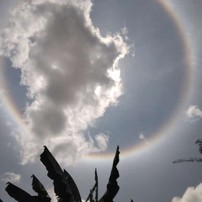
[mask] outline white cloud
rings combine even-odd
[[[48,188],[47,191],[50,197],[52,202],[57,202],[58,200],[57,201],[57,196],[56,196],[53,188],[51,187],[52,188]]]
[[[143,133],[142,132],[139,136],[139,139],[142,140],[146,140],[146,139]]]
[[[101,150],[106,150],[108,141],[109,140],[109,136],[103,133],[99,133],[101,134],[97,134],[95,137],[96,142],[98,146],[98,148],[101,148]]]
[[[145,137],[144,133],[140,133],[139,135],[139,139],[145,142],[145,143],[149,143],[149,140]]]
[[[201,202],[202,200],[202,183],[200,184],[196,187],[191,187],[187,188],[187,189],[181,198],[179,197],[174,197],[172,200],[172,202]]]
[[[64,159],[69,158],[73,160],[86,152],[95,151],[106,149],[108,138],[102,135],[90,138],[86,137],[83,133],[89,125],[93,125],[97,118],[101,117],[104,113],[106,108],[117,103],[117,99],[122,93],[122,85],[118,63],[128,52],[128,46],[120,35],[108,35],[105,37],[101,36],[99,29],[94,26],[90,18],[90,14],[92,3],[90,0],[79,0],[75,1],[65,0],[61,1],[51,0],[33,0],[29,1],[21,1],[12,14],[9,25],[1,34],[0,41],[0,54],[8,57],[12,62],[14,67],[20,69],[22,74],[22,78],[21,83],[27,87],[28,91],[28,95],[32,101],[27,107],[24,116],[24,121],[27,126],[26,132],[20,131],[16,138],[22,147],[22,157],[23,163],[31,161],[40,153],[43,144],[47,145],[54,154]]]
[[[186,113],[189,118],[202,118],[202,112],[197,106],[193,105],[191,106],[187,109]]]
[[[19,183],[21,180],[21,175],[11,172],[7,172],[1,177],[1,181],[6,182],[4,183],[10,182],[15,183]]]

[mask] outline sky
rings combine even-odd
[[[56,158],[63,169],[64,168],[71,174],[79,188],[83,200],[85,200],[94,183],[94,169],[97,168],[99,181],[99,199],[104,194],[112,163],[114,153],[118,144],[120,148],[120,160],[118,167],[120,174],[118,181],[120,189],[114,201],[119,202],[123,201],[146,202],[154,201],[165,202],[197,202],[202,201],[202,183],[201,164],[196,162],[175,164],[171,163],[178,159],[195,157],[200,159],[201,155],[195,141],[201,138],[202,130],[202,78],[201,58],[202,54],[201,38],[202,34],[201,9],[202,4],[201,0],[129,0],[125,1],[117,0],[75,0],[28,0],[0,0],[0,141],[0,198],[5,202],[14,201],[5,192],[6,182],[10,181],[25,190],[34,195],[31,185],[31,175],[35,174],[53,196],[52,182],[47,176],[46,170],[40,161],[39,155],[43,152],[43,146],[46,145]]]

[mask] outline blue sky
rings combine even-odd
[[[75,178],[84,200],[93,184],[94,176],[94,167],[98,168],[100,196],[104,193],[107,180],[116,146],[120,145],[120,191],[115,199],[116,202],[133,200],[140,202],[156,201],[173,202],[200,202],[202,189],[200,173],[201,163],[185,164],[172,164],[173,160],[180,158],[201,157],[194,140],[201,138],[202,105],[201,88],[202,83],[201,76],[201,15],[200,11],[201,1],[142,0],[122,1],[116,0],[72,1],[23,1],[11,0],[0,2],[1,16],[0,24],[1,32],[0,40],[1,68],[0,82],[1,86],[0,149],[1,166],[0,171],[1,181],[0,192],[3,201],[13,201],[5,193],[5,182],[10,180],[26,190],[31,192],[30,177],[34,172],[49,189],[52,182],[47,179],[45,169],[39,162],[39,155],[43,149],[43,145],[47,145],[65,169]],[[9,18],[9,9],[12,14]]]

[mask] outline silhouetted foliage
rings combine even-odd
[[[202,140],[198,139],[197,139],[195,143],[196,144],[198,144],[199,148],[199,152],[202,153]]]
[[[117,167],[116,167],[119,161],[119,147],[117,147],[116,153],[114,159],[111,172],[109,179],[109,181],[107,185],[107,189],[105,193],[101,199],[100,198],[100,202],[104,201],[105,202],[112,202],[114,197],[115,197],[119,190],[119,186],[118,185],[117,180],[119,177],[119,173]]]
[[[25,191],[11,183],[8,183],[8,186],[6,188],[7,193],[13,198],[17,201],[20,202],[50,202],[50,198],[49,197],[37,196],[32,196]]]
[[[186,163],[195,162],[202,162],[202,158],[192,157],[191,157],[187,159],[180,159],[173,161],[173,164],[177,163],[188,162]],[[199,148],[199,152],[202,153],[202,140],[198,139],[195,141],[195,144],[197,144]]]
[[[95,169],[95,183],[92,189],[91,189],[89,194],[85,202],[87,202],[89,200],[91,202],[98,202],[98,182],[97,169]],[[95,197],[94,195],[95,193]]]
[[[40,157],[41,162],[42,162],[48,171],[47,176],[53,180],[54,190],[55,193],[59,202],[82,202],[80,194],[76,184],[71,176],[67,171],[62,169],[54,157],[45,145],[44,150]],[[98,200],[98,177],[96,168],[95,170],[95,183],[88,196],[86,201],[95,202],[113,202],[114,197],[115,197],[119,190],[119,186],[117,180],[119,177],[119,172],[117,168],[119,161],[119,147],[117,147],[110,174],[106,192],[101,198],[102,199]],[[35,175],[32,175],[32,187],[34,191],[39,195],[33,196],[28,193],[15,185],[9,182],[6,188],[7,193],[18,202],[50,202],[51,198],[45,188]],[[0,202],[2,202],[1,198]],[[131,202],[133,202],[132,200],[131,198]]]
[[[42,184],[35,175],[30,176],[33,178],[32,183],[32,188],[37,194],[38,192],[38,196],[43,197],[45,197],[50,198],[47,191],[46,190]]]
[[[76,189],[71,186],[76,186],[76,184],[74,182],[73,185],[69,182],[70,175],[65,171],[63,171],[58,163],[50,152],[47,148],[48,147],[43,147],[45,148],[43,153],[41,155],[41,161],[45,166],[48,172],[48,177],[52,179],[53,181],[54,189],[55,193],[58,198],[58,201],[62,202],[64,201],[69,202],[73,202],[73,201],[77,202],[81,202],[81,198],[79,192],[74,193],[76,192],[73,191],[78,190],[76,187]]]

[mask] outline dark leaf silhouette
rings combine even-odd
[[[111,172],[107,186],[107,189],[105,193],[101,199],[98,201],[103,202],[101,201],[108,202],[112,202],[114,197],[115,197],[119,190],[119,186],[118,185],[117,180],[119,177],[119,173],[117,167],[117,165],[119,161],[119,154],[120,154],[119,150],[119,146],[117,146],[117,148],[114,159]]]
[[[45,166],[48,172],[48,177],[50,177],[53,181],[55,194],[57,195],[59,201],[64,201],[68,202],[72,201],[72,195],[70,187],[61,168],[55,159],[46,146],[44,146],[44,151],[41,155],[41,161]]]
[[[202,153],[202,140],[198,139],[197,139],[195,143],[196,144],[198,144],[199,148],[199,152]]]
[[[21,189],[13,184],[9,182],[8,181],[8,185],[5,190],[6,190],[9,195],[17,201],[20,202],[26,202],[31,201],[31,195],[29,194],[25,191]]]
[[[194,162],[202,162],[202,158],[192,157],[188,158],[190,159],[180,159],[173,161],[173,164],[180,163],[188,162],[186,163]],[[202,140],[198,139],[195,141],[195,145],[196,143],[199,147],[199,152],[202,153]]]
[[[98,202],[98,180],[97,169],[95,169],[95,202]]]
[[[192,157],[188,159],[180,159],[173,161],[173,164],[177,163],[188,162],[186,163],[195,162],[202,162],[202,158],[192,158]]]
[[[91,189],[89,194],[86,200],[86,202],[89,200],[91,201],[89,202],[98,202],[98,182],[97,169],[95,169],[95,183],[92,189]],[[93,195],[95,191],[95,198],[93,198]]]
[[[54,190],[59,202],[82,202],[80,194],[77,186],[70,174],[66,170],[62,170],[60,166],[54,157],[45,145],[44,150],[40,157],[42,162],[46,168],[48,172],[47,174],[49,178],[53,180]],[[95,183],[88,196],[86,201],[90,200],[90,202],[113,202],[113,200],[119,190],[119,186],[117,180],[119,177],[119,172],[117,168],[119,161],[119,147],[117,147],[115,155],[113,162],[112,167],[107,186],[107,190],[100,200],[98,200],[98,180],[97,169],[95,169]],[[33,196],[28,193],[15,185],[9,182],[6,188],[7,193],[18,202],[50,202],[51,198],[45,188],[35,175],[32,175],[32,187],[34,191],[39,195]],[[0,202],[2,202],[1,198]],[[133,202],[132,200],[131,198],[131,202]]]
[[[35,175],[30,176],[33,178],[32,183],[32,187],[35,192],[38,193],[38,196],[45,197],[49,197],[50,198],[47,191],[46,190],[42,184]]]
[[[38,196],[32,196],[25,191],[20,188],[9,182],[8,185],[5,190],[6,190],[9,195],[17,201],[20,202],[50,202],[50,197]]]
[[[64,171],[65,178],[67,182],[66,182],[69,188],[70,191],[71,189],[72,199],[73,201],[76,202],[81,202],[81,197],[77,186],[70,174],[65,170]]]
[[[56,194],[59,198],[60,200],[70,202],[74,201],[75,202],[81,202],[81,199],[79,191],[73,179],[70,175],[65,169],[63,172],[61,168],[53,156],[47,148],[46,146],[44,150],[44,151],[41,155],[41,159],[42,163],[46,166],[46,168],[48,171],[48,175],[53,181],[54,186],[54,190]]]

